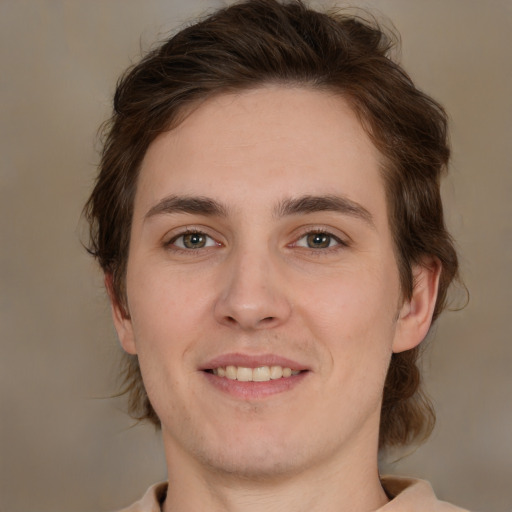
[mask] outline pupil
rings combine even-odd
[[[308,246],[314,248],[325,248],[329,246],[330,240],[330,236],[325,234],[320,233],[316,233],[314,234],[310,234],[308,237]]]
[[[193,249],[203,247],[205,244],[205,238],[202,234],[196,233],[191,233],[193,234],[188,234],[184,236],[184,243],[185,247]]]

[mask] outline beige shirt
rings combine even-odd
[[[382,477],[382,483],[387,492],[396,497],[375,512],[469,512],[468,510],[460,508],[445,502],[437,500],[430,484],[426,481],[392,476]],[[165,498],[167,489],[167,483],[160,483],[152,486],[148,489],[143,498],[129,507],[118,512],[161,512],[160,506],[163,502]]]

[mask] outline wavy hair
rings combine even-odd
[[[434,321],[445,307],[447,290],[458,271],[457,255],[444,222],[440,191],[440,179],[447,166],[450,153],[447,137],[447,117],[441,106],[419,90],[392,56],[397,40],[393,33],[382,30],[375,20],[340,12],[322,13],[309,8],[302,1],[248,0],[222,9],[178,32],[149,53],[119,80],[115,94],[113,113],[105,128],[105,137],[97,181],[84,210],[90,229],[89,251],[96,257],[104,272],[111,279],[113,300],[126,310],[125,279],[134,199],[141,162],[150,144],[161,133],[177,125],[187,108],[215,94],[245,90],[271,83],[306,87],[335,92],[349,103],[385,161],[382,170],[403,298],[410,298],[414,285],[412,268],[429,257],[435,257],[443,266],[434,314]],[[419,348],[392,355],[383,393],[379,448],[402,445],[426,438],[432,429],[435,418],[432,406],[422,391],[418,364]],[[136,356],[124,355],[123,377],[131,414],[159,425],[159,420],[147,396]]]

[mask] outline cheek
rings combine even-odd
[[[185,340],[194,339],[196,331],[201,328],[201,320],[205,318],[208,298],[201,290],[201,279],[197,276],[191,276],[164,270],[146,269],[148,271],[129,274],[127,280],[129,307],[138,352],[143,358],[147,348],[158,348],[157,357],[161,357],[162,353],[171,352],[176,352]]]
[[[197,284],[184,276],[176,276],[169,272],[151,270],[149,266],[142,271],[129,273],[127,277],[128,298],[134,338],[141,371],[146,391],[159,417],[173,416],[179,406],[179,400],[169,399],[173,396],[180,396],[180,389],[184,387],[186,373],[190,370],[190,354],[204,336],[201,319],[205,317],[203,295],[197,292]],[[165,390],[176,390],[171,394]]]
[[[390,355],[395,332],[398,297],[398,279],[391,271],[389,276],[382,272],[366,268],[360,272],[343,272],[317,283],[310,293],[304,294],[301,315],[307,321],[307,329],[314,333],[316,339],[327,345],[333,361],[342,361],[349,367],[367,367],[375,362],[379,366],[386,366]]]
[[[304,309],[311,312],[309,316],[320,326],[330,329],[338,327],[344,331],[356,333],[361,329],[365,330],[370,329],[374,326],[392,326],[398,310],[399,291],[398,278],[392,270],[388,274],[366,268],[356,272],[341,271],[333,274],[327,278],[312,283],[308,286],[303,284],[298,287],[302,291]]]

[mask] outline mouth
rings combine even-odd
[[[296,361],[272,354],[262,355],[250,355],[234,353],[223,355],[212,359],[200,369],[208,380],[215,388],[232,396],[243,399],[261,399],[293,389],[310,373],[310,368]]]
[[[285,379],[300,374],[303,370],[294,370],[289,367],[285,367],[277,365],[267,366],[261,366],[254,368],[243,366],[227,365],[206,370],[207,372],[219,377],[225,378],[231,380],[236,380],[242,382],[268,382],[272,380]]]

